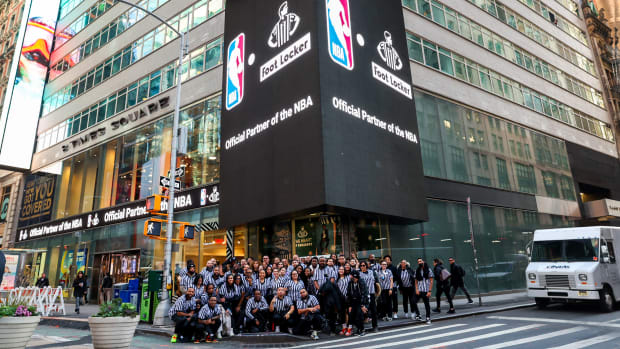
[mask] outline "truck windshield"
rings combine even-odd
[[[593,238],[591,239],[559,240],[555,241],[535,241],[533,246],[531,262],[573,262],[598,261],[599,253],[599,238]]]

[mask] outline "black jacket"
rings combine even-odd
[[[392,264],[391,264],[386,268],[388,269],[392,272],[393,276],[393,281],[394,285],[393,288],[396,288],[398,284],[399,286],[400,280],[400,275],[399,271],[397,274],[398,269]]]
[[[84,296],[87,287],[87,283],[85,278],[76,278],[73,283],[73,287],[74,291],[73,290],[74,297],[80,297]],[[82,286],[79,286],[81,282]]]
[[[47,277],[42,277],[38,279],[35,285],[35,286],[39,288],[43,288],[49,286],[49,281]]]
[[[359,292],[362,299],[358,300],[354,299],[354,287],[355,285],[353,281],[349,283],[347,291],[347,303],[350,305],[356,302],[360,302],[363,307],[368,307],[369,303],[369,296],[367,287],[364,281],[360,279],[357,284],[359,287]]]
[[[113,279],[109,276],[105,276],[102,283],[102,287],[103,289],[108,288],[112,288],[113,286]]]
[[[397,281],[400,288],[404,288],[403,284],[403,280],[401,278],[401,272],[402,268],[400,267],[396,269],[396,273],[394,273],[394,279],[396,283]],[[415,286],[414,271],[408,266],[407,265],[406,269],[408,273],[411,287]]]
[[[451,285],[460,285],[464,283],[464,279],[465,273],[464,269],[460,266],[455,263],[450,266],[451,277],[450,279]]]
[[[433,269],[433,273],[435,277],[437,288],[439,288],[443,286],[448,283],[451,278],[451,275],[448,280],[441,280],[442,270],[447,269],[442,265],[444,264],[437,264]]]
[[[334,283],[330,282],[325,282],[320,288],[318,292],[318,299],[321,306],[321,310],[328,312],[333,309],[341,309],[342,305],[340,301],[342,296],[340,291],[338,287]]]

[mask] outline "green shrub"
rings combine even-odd
[[[20,317],[35,316],[39,315],[35,306],[28,306],[26,302],[20,302],[14,301],[12,302],[8,302],[0,305],[0,317]]]
[[[112,302],[107,302],[100,305],[100,308],[98,313],[93,316],[95,317],[130,317],[132,318],[138,315],[136,308],[133,304],[126,303],[122,303],[121,299],[117,298],[112,300]]]

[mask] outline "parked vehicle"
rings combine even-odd
[[[526,270],[528,296],[533,297],[539,308],[543,308],[551,302],[591,302],[597,304],[603,312],[610,312],[616,304],[620,304],[620,265],[617,261],[615,253],[620,247],[620,227],[582,227],[573,228],[541,230],[535,231],[533,242],[531,246],[530,262]]]

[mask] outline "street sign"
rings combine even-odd
[[[168,177],[160,176],[160,186],[168,188],[170,187],[170,180]],[[174,181],[174,186],[175,190],[180,190],[181,188],[181,182],[177,180]]]
[[[186,166],[182,166],[180,167],[175,169],[175,178],[178,177],[184,177],[186,172],[185,171]],[[167,174],[169,178],[170,176],[170,172],[169,170]]]

